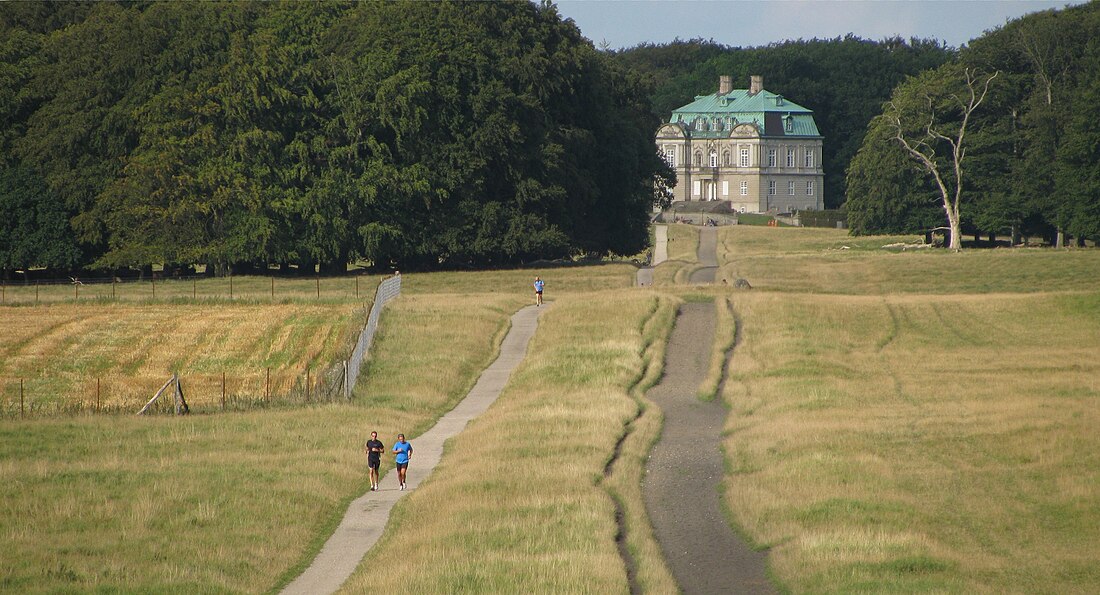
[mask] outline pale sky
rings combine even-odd
[[[572,19],[584,35],[599,47],[605,40],[612,50],[631,47],[644,42],[663,44],[674,40],[711,39],[723,45],[747,47],[798,39],[830,39],[850,33],[862,38],[877,41],[891,36],[933,38],[957,48],[989,30],[1028,13],[1082,3],[1078,1],[1018,0],[555,0],[562,18]]]

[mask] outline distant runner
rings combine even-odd
[[[407,469],[413,449],[411,443],[406,442],[404,434],[398,434],[398,441],[393,448],[393,452],[396,456],[395,459],[399,482],[401,491],[406,489],[406,479]]]
[[[366,441],[365,448],[368,458],[368,465],[372,492],[378,490],[379,478],[380,457],[384,449],[384,444],[377,439],[377,432],[372,430],[370,440]]]
[[[534,285],[536,306],[541,306],[543,302],[543,292],[545,283],[540,277],[536,276],[533,286]]]

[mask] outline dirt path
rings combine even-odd
[[[646,395],[664,411],[664,422],[661,438],[654,447],[647,465],[643,490],[647,512],[670,569],[683,592],[690,595],[717,593],[757,594],[777,592],[765,575],[766,553],[751,550],[731,528],[721,508],[720,489],[725,470],[723,454],[720,447],[721,434],[728,411],[721,402],[700,402],[695,393],[707,372],[716,321],[714,304],[688,303],[681,308],[667,347],[664,377]]]
[[[712,227],[700,227],[699,245],[697,251],[699,262],[703,267],[692,272],[689,282],[694,284],[699,283],[713,283],[718,269],[717,252],[717,227]]]
[[[431,472],[441,459],[444,442],[461,431],[469,421],[481,414],[496,400],[514,369],[525,355],[527,346],[535,331],[539,315],[548,305],[541,308],[527,306],[511,317],[511,327],[502,344],[498,358],[484,371],[471,391],[456,407],[446,414],[427,432],[410,440],[415,445],[415,456],[409,468],[406,491],[398,491],[396,472],[392,470],[380,479],[380,491],[366,493],[351,503],[341,523],[309,567],[283,590],[283,594],[319,595],[335,592],[351,575],[363,557],[380,537],[395,503],[410,490],[414,490]]]

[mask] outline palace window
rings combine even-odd
[[[701,181],[695,179],[692,183],[692,194],[695,196],[699,196],[701,193]]]
[[[696,167],[700,167],[702,162],[702,156],[701,152],[695,152],[694,154],[694,158],[693,162]]]
[[[665,157],[667,164],[671,167],[676,167],[675,153],[676,155],[675,148],[667,148],[665,151]]]
[[[746,181],[741,181],[740,184],[740,195],[743,196],[747,196],[748,194],[748,182]]]
[[[790,168],[795,166],[795,149],[792,147],[788,147],[786,151],[786,166]]]
[[[813,168],[815,159],[814,151],[811,149],[806,149],[804,156],[804,163],[805,167],[809,168]]]
[[[716,152],[711,152],[709,158],[710,167],[718,167],[718,156]]]
[[[722,184],[722,195],[724,196],[728,196],[729,194],[729,183],[727,180],[723,180],[721,184]]]
[[[772,180],[768,182],[768,194],[773,196],[776,195],[776,181]]]
[[[772,148],[768,150],[767,159],[768,167],[776,167],[777,163],[777,153],[776,149]]]
[[[795,195],[795,182],[793,181],[789,181],[788,184],[788,195],[793,196]]]
[[[740,167],[749,167],[750,163],[750,159],[749,150],[747,147],[742,147],[740,150],[740,161],[739,163]]]
[[[806,186],[806,195],[809,196],[813,196],[814,194],[814,182],[812,181],[807,181]]]

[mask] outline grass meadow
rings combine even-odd
[[[881,246],[916,238],[850,238],[835,230],[737,226],[719,229],[721,276],[747,278],[755,289],[682,287],[696,262],[697,229],[671,225],[670,261],[655,268],[655,286],[632,289],[635,267],[623,264],[404,275],[402,297],[389,306],[353,401],[191,416],[57,415],[0,421],[0,592],[266,592],[287,583],[305,567],[367,481],[361,445],[372,428],[389,444],[400,431],[415,439],[466,393],[495,355],[513,312],[532,301],[534,275],[545,278],[548,304],[525,359],[496,404],[451,441],[436,472],[398,504],[384,535],[343,590],[348,593],[400,586],[410,592],[673,592],[675,587],[644,514],[640,488],[645,459],[660,430],[660,412],[643,394],[659,378],[667,334],[682,300],[715,300],[719,340],[699,398],[715,394],[731,407],[723,445],[729,469],[722,490],[730,521],[751,541],[770,550],[770,572],[787,592],[1088,593],[1100,592],[1100,408],[1100,251],[1087,250],[898,251]],[[331,321],[347,309],[349,327],[361,325],[361,307],[346,298],[159,300],[0,307],[0,375],[44,357],[60,368],[71,358],[85,369],[125,369],[131,361],[171,360],[145,334],[194,336],[175,357],[183,363],[273,358],[268,337],[301,334],[286,359],[300,362],[344,339],[338,324],[325,332],[302,321],[320,311]],[[121,334],[98,357],[100,324]],[[633,561],[630,575],[620,556],[618,537]],[[80,322],[100,310],[109,312],[94,325]]]
[[[725,485],[725,503],[735,524],[758,545],[769,547],[773,574],[792,592],[1096,593],[1100,588],[1100,425],[1100,362],[1095,355],[1100,347],[1100,252],[1083,250],[1001,250],[950,252],[887,253],[879,247],[895,238],[854,239],[815,230],[733,228],[723,236],[728,265],[748,276],[757,289],[732,295],[741,328],[723,395],[731,407],[724,446],[730,471]],[[764,266],[772,249],[780,266]]]
[[[444,459],[428,480],[396,505],[388,529],[341,592],[362,593],[398,576],[403,590],[418,593],[492,592],[579,593],[628,591],[627,573],[616,547],[615,503],[602,486],[605,470],[627,425],[638,421],[643,430],[623,450],[630,477],[622,488],[635,491],[624,498],[640,505],[640,468],[657,429],[654,417],[639,417],[644,406],[631,388],[644,382],[654,355],[662,353],[661,346],[675,310],[675,302],[648,291],[603,291],[559,298],[542,316],[528,354],[497,403],[448,443]],[[651,592],[667,592],[675,587],[652,539],[638,533],[628,547],[639,562],[638,582]],[[636,527],[647,525],[642,508],[632,508],[625,514]]]
[[[463,274],[406,275],[405,295],[387,308],[367,368],[352,402],[174,418],[94,415],[40,417],[0,421],[0,540],[0,591],[263,592],[286,583],[308,563],[341,516],[348,502],[366,487],[362,443],[373,428],[388,442],[400,431],[415,437],[464,396],[494,356],[513,312],[530,301],[528,270],[481,278]],[[548,276],[548,298],[556,291],[581,295],[594,286],[627,287],[632,283],[633,266],[563,268]],[[155,308],[185,309],[191,305],[103,305],[114,310],[112,324],[137,327],[169,317]],[[278,330],[286,325],[263,307],[215,303],[202,305],[202,315],[229,309],[222,326],[238,321],[263,320]],[[46,310],[79,310],[84,304],[10,308],[12,319],[31,325]],[[83,326],[69,323],[50,326],[73,331],[67,338],[58,332],[56,344],[77,341]],[[210,352],[236,341],[202,343],[191,348]],[[477,293],[490,285],[500,291]]]
[[[688,283],[691,272],[698,267],[698,256],[699,232],[697,227],[684,224],[668,224],[667,229],[667,242],[668,260],[656,266],[653,272],[653,284],[659,286],[666,286]]]

